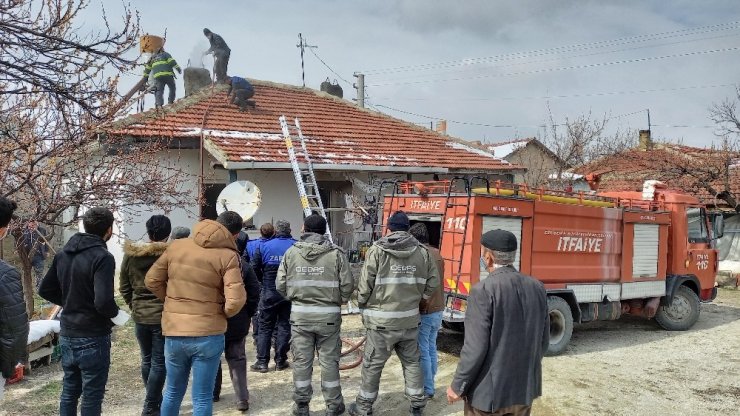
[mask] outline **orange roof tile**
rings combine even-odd
[[[204,90],[164,108],[158,112],[153,110],[130,116],[101,128],[104,133],[137,137],[199,138],[202,131],[206,139],[206,149],[218,159],[236,169],[242,162],[287,163],[288,159],[278,118],[283,114],[290,120],[298,116],[312,158],[318,169],[328,166],[379,169],[385,166],[389,172],[397,168],[425,168],[443,171],[511,172],[523,168],[496,157],[472,143],[442,135],[381,113],[359,108],[347,101],[310,89],[250,80],[254,84],[256,108],[244,112],[226,102],[226,88],[222,86]]]
[[[654,149],[643,151],[635,149],[602,158],[584,166],[574,169],[574,172],[585,175],[590,173],[599,175],[598,190],[603,192],[632,190],[641,192],[644,181],[652,179],[664,181],[670,188],[694,195],[706,204],[722,204],[722,201],[717,201],[707,188],[711,187],[718,192],[725,190],[723,172],[727,172],[722,165],[722,159],[727,157],[727,153],[719,150],[669,144],[660,144]],[[729,169],[729,192],[740,197],[740,170],[733,166]],[[681,169],[687,170],[682,174]]]

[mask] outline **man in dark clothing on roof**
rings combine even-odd
[[[106,242],[111,238],[114,219],[112,212],[104,208],[92,208],[83,215],[84,232],[73,235],[61,251],[57,253],[39,288],[39,296],[62,307],[60,340],[62,368],[64,372],[63,385],[60,401],[60,416],[76,415],[78,401],[82,395],[81,411],[82,415],[100,415],[107,382],[110,363],[111,329],[115,324],[123,325],[129,317],[125,312],[119,309],[114,298],[115,259],[107,249]]]
[[[549,320],[546,290],[541,282],[529,276],[519,273],[514,267],[518,242],[512,232],[501,230],[487,231],[481,238],[482,250],[482,260],[490,274],[471,288],[465,320],[465,339],[454,379],[447,391],[448,401],[452,403],[463,398],[465,402],[465,415],[480,416],[500,415],[529,416],[533,400],[541,395],[541,361],[549,343]]]
[[[410,223],[408,216],[399,210],[388,219],[388,228],[391,233],[378,240],[368,249],[358,285],[358,304],[362,311],[363,323],[367,330],[365,351],[361,375],[362,381],[356,401],[350,405],[349,414],[353,416],[367,416],[373,414],[372,406],[378,397],[381,372],[394,350],[402,364],[405,383],[405,394],[412,404],[408,413],[415,416],[422,415],[426,403],[418,342],[420,315],[419,306],[422,299],[429,300],[435,292],[440,281],[436,264],[426,248],[409,233]]]
[[[20,272],[4,261],[0,259],[0,401],[2,403],[5,381],[14,375],[16,366],[25,356],[29,326]],[[9,226],[14,212],[17,207],[16,203],[4,197],[0,197],[0,241],[9,234]]]
[[[253,87],[249,81],[243,78],[235,76],[226,78],[226,82],[229,86],[229,89],[227,93],[227,99],[230,104],[236,104],[242,111],[246,110],[247,106],[254,105],[253,101],[248,100],[253,97],[255,92]]]
[[[251,366],[252,370],[264,373],[268,371],[273,332],[277,330],[275,353],[276,370],[284,370],[288,368],[287,357],[290,339],[290,320],[291,304],[276,289],[276,279],[279,266],[285,253],[297,241],[291,237],[290,225],[287,221],[281,220],[275,223],[275,237],[256,249],[255,254],[251,260],[254,271],[262,282],[262,290],[259,309],[259,329],[257,347],[257,361]]]
[[[227,79],[227,70],[230,53],[230,49],[224,40],[221,36],[210,31],[210,30],[206,28],[202,30],[204,34],[208,39],[211,47],[203,54],[214,54],[214,72],[216,83],[225,83]]]

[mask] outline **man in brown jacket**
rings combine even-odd
[[[440,284],[429,299],[420,301],[421,323],[419,329],[419,336],[420,362],[424,379],[424,393],[428,399],[433,398],[435,391],[434,379],[437,372],[438,361],[437,350],[437,338],[441,325],[444,306],[444,301],[443,297],[444,287],[442,283],[444,278],[444,263],[439,250],[429,244],[428,231],[424,223],[416,223],[410,227],[409,232],[415,238],[427,249],[437,268],[440,279]]]
[[[212,415],[213,391],[221,355],[224,350],[224,336],[227,326],[227,318],[239,312],[246,301],[246,297],[235,240],[242,227],[242,218],[235,212],[227,211],[218,216],[217,221],[205,220],[195,225],[192,238],[175,240],[150,269],[145,280],[147,288],[165,303],[162,318],[162,330],[165,337],[165,356],[167,377],[161,412],[163,416],[177,415],[188,384],[188,378],[192,368],[193,377],[192,398],[194,416]]]

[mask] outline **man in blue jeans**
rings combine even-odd
[[[84,233],[76,233],[56,255],[39,288],[39,296],[63,308],[60,319],[61,329],[60,336],[61,362],[64,373],[63,386],[60,401],[60,416],[76,416],[78,403],[81,395],[81,416],[96,416],[102,414],[102,405],[110,367],[111,329],[114,324],[123,325],[128,318],[128,314],[118,308],[114,299],[114,284],[115,262],[113,255],[108,252],[106,245],[112,234],[113,213],[106,208],[92,208],[83,215]]]
[[[437,372],[438,359],[437,354],[437,338],[441,325],[444,306],[444,285],[440,284],[430,299],[420,301],[420,311],[421,323],[419,329],[420,362],[424,378],[424,392],[428,399],[434,398],[435,390],[434,378]],[[416,223],[409,228],[409,233],[425,246],[437,266],[440,278],[443,282],[444,274],[444,262],[437,248],[430,246],[429,242],[428,231],[424,223]]]
[[[193,385],[191,390],[194,416],[212,415],[214,386],[221,356],[224,350],[227,319],[241,310],[247,299],[242,277],[236,241],[242,227],[242,218],[235,212],[227,211],[219,215],[217,221],[204,220],[195,225],[192,238],[175,240],[147,272],[145,282],[148,289],[165,303],[162,315],[162,329],[165,336],[165,360],[167,377],[161,412],[163,416],[177,416],[187,388],[189,376],[192,370]]]

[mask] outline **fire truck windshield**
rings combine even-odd
[[[704,208],[692,207],[687,209],[688,233],[688,239],[689,243],[705,243],[709,242],[709,235],[707,227],[707,221],[706,212]]]

